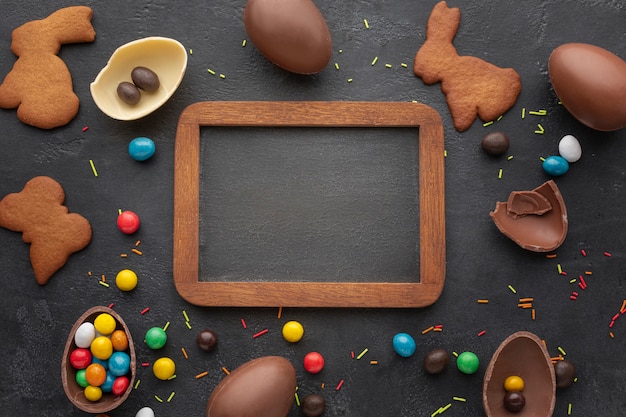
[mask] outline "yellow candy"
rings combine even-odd
[[[125,291],[130,291],[134,289],[137,285],[138,280],[137,275],[133,271],[128,269],[124,269],[119,272],[116,277],[116,285],[120,290]]]
[[[161,380],[167,380],[172,377],[175,373],[175,364],[173,360],[167,357],[162,357],[155,361],[153,365],[153,372],[156,377]]]
[[[283,326],[282,330],[282,334],[285,340],[292,343],[298,342],[303,336],[304,332],[303,326],[299,322],[295,321],[289,321]]]
[[[504,387],[505,391],[510,392],[520,392],[524,390],[524,382],[522,378],[518,376],[510,376],[505,379],[504,383]]]
[[[108,335],[112,333],[116,328],[117,324],[114,318],[110,314],[106,313],[100,313],[94,321],[94,326],[97,332],[103,335]]]
[[[102,392],[101,388],[93,386],[87,386],[84,390],[84,395],[87,400],[94,402],[100,400],[102,397]]]
[[[111,341],[108,337],[104,336],[100,336],[96,338],[91,344],[90,349],[92,355],[99,359],[103,360],[107,360],[112,354],[113,350],[113,346]]]

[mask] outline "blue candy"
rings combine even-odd
[[[130,142],[128,147],[128,151],[130,156],[137,161],[144,161],[150,158],[154,155],[156,148],[155,144],[150,138],[144,137],[137,137]]]
[[[121,352],[114,352],[111,356],[108,361],[109,368],[109,372],[114,376],[120,376],[125,375],[129,372],[130,368],[130,358],[128,354],[120,351]]]
[[[110,393],[112,390],[113,384],[116,378],[115,376],[110,373],[112,372],[107,372],[105,382],[100,386],[101,390],[105,393]]]
[[[564,174],[568,171],[569,167],[569,163],[563,157],[559,156],[550,156],[545,159],[542,165],[543,168],[546,173],[552,176],[559,176]]]
[[[397,354],[403,357],[410,357],[415,353],[416,349],[416,343],[412,336],[406,333],[399,333],[394,336],[393,341],[393,348]]]

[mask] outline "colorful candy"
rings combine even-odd
[[[580,159],[582,155],[582,149],[580,144],[576,137],[572,135],[565,135],[559,142],[558,148],[560,156],[570,163],[574,163]]]
[[[105,336],[100,336],[95,338],[91,345],[90,350],[93,356],[99,359],[105,360],[109,358],[113,352],[113,348],[111,340]]]
[[[89,348],[96,334],[94,324],[89,322],[85,322],[79,326],[76,332],[74,337],[74,341],[77,347],[82,348]]]
[[[524,382],[522,378],[518,376],[510,376],[505,379],[504,384],[504,389],[508,392],[523,391],[524,389]]]
[[[102,335],[110,335],[116,328],[117,324],[114,318],[110,314],[106,313],[100,313],[96,318],[93,324],[96,331]]]
[[[205,329],[198,333],[196,338],[196,342],[199,348],[204,351],[208,352],[212,350],[216,347],[217,343],[217,334],[213,330]]]
[[[136,232],[140,226],[140,220],[137,214],[131,211],[124,211],[118,215],[117,222],[118,227],[123,233],[128,234],[132,234]]]
[[[76,369],[83,369],[87,367],[91,363],[92,359],[92,355],[89,349],[81,348],[77,348],[71,352],[69,358],[71,366]]]
[[[161,349],[166,343],[167,339],[167,334],[162,328],[158,327],[152,327],[146,332],[145,339],[146,344],[152,349],[155,350]]]
[[[156,360],[153,365],[153,372],[156,377],[161,380],[167,380],[173,376],[175,372],[175,364],[173,360],[167,357],[163,357]]]
[[[144,161],[150,158],[154,155],[156,149],[154,141],[149,138],[145,137],[137,137],[130,142],[128,148],[129,155],[136,161]]]
[[[323,357],[320,353],[316,352],[310,352],[304,356],[304,369],[308,372],[314,374],[319,373],[323,369],[325,361]]]
[[[299,341],[303,337],[304,331],[302,324],[296,321],[289,321],[284,324],[282,330],[282,334],[284,339],[289,342],[294,343]]]
[[[415,353],[416,349],[416,345],[415,341],[412,336],[406,333],[399,333],[394,336],[393,341],[393,348],[397,354],[403,357],[410,357]]]
[[[114,352],[110,357],[108,361],[109,368],[109,372],[114,376],[122,376],[127,374],[130,370],[130,356],[125,352]]]
[[[480,362],[476,354],[472,352],[462,352],[457,358],[457,368],[462,372],[466,374],[473,374],[477,372],[479,368]]]
[[[136,273],[134,271],[127,269],[119,271],[116,277],[115,283],[118,288],[123,291],[131,291],[137,286],[138,280]]]
[[[566,159],[560,156],[548,156],[543,162],[542,167],[546,173],[552,176],[560,176],[566,173],[569,169],[569,164]]]

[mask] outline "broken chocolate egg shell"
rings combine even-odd
[[[484,375],[483,386],[483,406],[487,417],[502,417],[506,416],[531,417],[549,417],[553,414],[556,398],[556,384],[554,370],[550,357],[539,337],[530,332],[522,331],[513,334],[504,340],[493,355]],[[504,382],[506,378],[513,375],[521,377],[524,381],[524,387],[523,394],[526,400],[524,408],[517,412],[508,411],[505,407],[503,399],[505,395]]]
[[[70,331],[65,346],[62,360],[61,369],[62,382],[64,390],[71,403],[84,412],[94,414],[101,413],[105,413],[114,409],[121,405],[128,397],[133,389],[136,373],[136,357],[134,344],[129,330],[121,316],[111,309],[103,306],[96,306],[88,310],[81,316],[77,320]],[[100,400],[93,402],[86,399],[84,395],[84,390],[76,381],[76,371],[72,366],[69,359],[71,352],[77,348],[74,339],[76,332],[80,325],[86,322],[93,323],[96,317],[103,313],[108,313],[115,319],[117,325],[116,330],[123,330],[126,334],[128,341],[128,348],[127,352],[130,357],[130,365],[129,386],[121,396],[116,396],[111,393],[104,393]]]
[[[162,106],[175,92],[183,79],[187,65],[187,51],[181,43],[173,39],[162,37],[147,37],[130,42],[116,49],[105,66],[90,85],[90,89],[93,100],[101,111],[110,117],[117,120],[136,120],[148,115]],[[159,88],[152,92],[142,92],[140,98],[136,104],[125,103],[117,94],[117,86],[122,82],[132,83],[131,74],[136,67],[143,67],[148,68],[158,76]]]
[[[536,252],[548,252],[557,249],[565,240],[568,229],[568,223],[567,212],[563,198],[554,180],[550,180],[530,192],[526,191],[513,191],[506,202],[497,202],[495,210],[490,212],[490,216],[500,231],[524,249]],[[549,203],[550,209],[546,211],[544,198]],[[534,205],[537,209],[534,213],[531,209]]]

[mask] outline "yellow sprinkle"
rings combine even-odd
[[[167,330],[170,324],[170,322],[168,321],[163,328],[164,331],[168,331]]]
[[[547,111],[543,109],[536,111],[529,111],[528,114],[533,115],[543,116],[547,115]]]
[[[566,352],[559,346],[558,348],[557,346],[557,350],[564,356],[566,356]]]
[[[575,279],[576,278],[572,279],[568,282],[571,284],[575,283],[578,281]]]
[[[560,264],[557,264],[557,270],[560,275],[562,272],[562,268]]]
[[[515,289],[512,285],[508,285],[508,288],[511,289],[509,290],[515,294],[517,293]]]
[[[543,157],[538,158],[541,160],[539,161],[543,161],[541,162],[545,161],[545,158]]]
[[[177,377],[175,373],[174,375],[173,375],[167,379],[168,381],[171,380],[175,379]]]
[[[366,348],[355,358],[358,360],[359,360],[368,352],[368,348]]]
[[[401,66],[405,68],[406,68],[409,66],[405,63],[401,63]]]
[[[156,395],[154,396],[157,401],[162,403],[164,401],[158,396]]]
[[[189,54],[192,55],[193,54],[193,50],[191,49],[189,49]]]
[[[462,397],[453,397],[453,400],[462,402],[466,402],[466,399]]]
[[[297,406],[300,407],[301,403],[300,405],[300,400],[297,392],[295,392],[294,395],[295,401]]]
[[[211,75],[215,75],[215,71],[214,71],[209,68],[208,70],[207,68],[207,72],[211,74]]]
[[[118,209],[118,215],[121,215],[122,211],[122,209]]]
[[[109,284],[103,281],[99,281],[99,284],[108,288],[110,287]]]
[[[94,176],[97,177],[98,177],[98,174],[94,164],[93,160],[90,159],[89,162]]]
[[[201,373],[196,375],[195,378],[195,379],[199,379],[208,375],[208,373],[209,372],[205,371]]]
[[[388,68],[392,68],[392,65],[387,63],[386,65],[385,63],[385,67]]]
[[[448,409],[453,405],[450,403],[449,403],[441,409],[441,413],[445,412]]]
[[[341,54],[343,51],[344,50],[340,49],[337,51]]]
[[[339,65],[340,64],[336,63],[334,65],[337,71],[338,69],[339,71]]]
[[[132,251],[132,252],[140,256],[144,255],[143,254],[142,252],[137,249],[134,248],[130,250]]]
[[[524,119],[525,117],[526,112],[526,108],[524,107],[523,106],[521,113],[521,118]]]
[[[245,47],[247,43],[247,41],[245,38],[242,42],[242,47]]]
[[[378,59],[378,57],[376,56],[371,63],[372,67],[373,66],[377,63]]]
[[[570,402],[568,405],[568,415],[571,415],[572,409],[572,405]]]
[[[142,380],[138,379],[135,384],[134,387],[134,389],[137,389],[139,386],[141,381]]]
[[[490,121],[482,124],[484,125],[482,126],[486,127],[491,125],[495,122],[491,121]]]
[[[221,74],[218,76],[222,79],[225,79],[227,77],[223,74]]]
[[[509,155],[507,158],[508,161],[509,159],[509,161],[513,159],[514,158],[513,155]]]
[[[227,376],[228,374],[229,376],[230,372],[226,367],[222,367],[221,369]]]
[[[193,329],[192,328],[192,327],[189,321],[186,321],[185,323],[189,330]]]
[[[369,29],[369,24],[367,20],[368,19],[363,19],[364,24],[366,29]]]
[[[378,365],[378,361],[374,360],[371,360],[370,363],[370,365]]]
[[[168,398],[167,401],[169,403],[171,401],[175,394],[175,392],[172,392]]]
[[[498,179],[501,179],[502,178],[503,170],[500,168],[499,170]]]
[[[444,149],[444,158],[447,157],[447,150]]]
[[[346,81],[349,83],[350,83],[354,80],[351,78],[350,78]]]
[[[185,319],[185,321],[189,322],[190,321],[188,316],[185,310],[183,310],[182,313]]]
[[[539,134],[544,134],[545,131],[542,125],[541,124],[537,124],[538,129],[534,131],[534,133]]]
[[[499,116],[496,120],[496,121],[500,121],[503,117],[503,115]]]
[[[460,355],[456,352],[454,351],[452,352],[453,356],[457,357]]]

